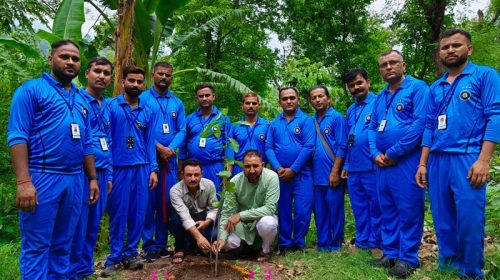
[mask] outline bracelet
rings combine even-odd
[[[17,185],[26,184],[24,183],[32,182],[32,180],[30,179],[25,179],[23,180],[19,180],[17,181]]]
[[[425,167],[426,168],[427,167],[426,164],[419,164],[418,167]]]
[[[88,176],[88,180],[91,181],[92,180],[96,180],[97,181],[98,180],[98,176],[96,175],[92,176]]]

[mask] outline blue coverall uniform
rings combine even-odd
[[[348,149],[345,163],[343,169],[349,172],[347,182],[351,205],[355,220],[356,231],[355,240],[355,246],[363,249],[376,248],[381,248],[381,212],[378,200],[376,179],[375,164],[372,158],[368,141],[368,132],[372,111],[376,96],[370,92],[362,102],[356,102],[349,107],[346,114],[349,128],[348,141]]]
[[[64,87],[48,73],[44,73],[41,78],[28,81],[21,85],[14,93],[7,132],[7,140],[9,147],[21,144],[27,144],[29,153],[28,158],[29,170],[33,185],[37,191],[38,201],[34,212],[24,212],[19,209],[19,219],[21,238],[20,269],[21,279],[69,279],[70,248],[80,214],[82,201],[89,198],[82,196],[84,180],[83,167],[84,156],[93,154],[92,136],[88,119],[88,107],[77,92],[77,87],[72,83],[69,94]]]
[[[449,74],[446,73],[431,86],[431,95],[422,146],[430,147],[430,154],[428,164],[429,197],[439,249],[439,269],[457,269],[462,276],[474,278],[482,278],[483,274],[481,270],[484,265],[484,231],[485,221],[486,183],[481,188],[475,188],[471,186],[467,177],[468,171],[479,156],[483,141],[490,141],[498,143],[500,139],[500,79],[498,73],[492,68],[476,65],[469,61],[460,75],[450,85],[446,80]],[[439,128],[438,117],[445,115],[444,127]]]
[[[211,180],[216,186],[217,193],[221,192],[221,180],[216,174],[224,170],[224,157],[233,159],[232,150],[229,146],[229,136],[231,128],[231,123],[228,117],[226,116],[214,105],[211,115],[207,118],[202,115],[199,108],[194,112],[189,115],[186,119],[186,138],[185,145],[181,146],[179,150],[179,159],[184,160],[190,158],[194,158],[200,161],[202,167],[203,177]],[[221,125],[211,127],[214,133],[219,133],[215,130],[220,129],[220,135],[211,135],[205,138],[204,148],[200,141],[201,135],[204,130],[210,123],[218,118]]]
[[[124,98],[124,93],[110,100],[109,105],[111,125],[113,168],[113,188],[108,198],[107,209],[109,216],[110,254],[106,260],[105,265],[117,264],[130,257],[135,257],[138,253],[137,248],[143,229],[148,196],[148,186],[150,174],[158,169],[156,158],[154,125],[157,115],[148,108],[140,98],[138,106],[131,108]],[[124,245],[125,237],[127,241]]]
[[[316,223],[318,240],[317,245],[318,251],[327,251],[340,250],[344,239],[344,223],[345,219],[344,208],[344,185],[342,182],[335,188],[329,186],[329,176],[334,164],[332,159],[318,134],[316,137],[316,148],[313,157],[314,204],[314,211]],[[347,124],[345,118],[331,106],[320,120],[316,113],[314,120],[319,124],[319,129],[335,157],[345,158],[347,146]]]
[[[143,250],[146,252],[154,252],[166,248],[168,240],[168,216],[170,209],[170,189],[177,181],[177,156],[175,155],[166,163],[157,156],[159,163],[159,170],[158,187],[149,192],[146,214],[146,218],[142,235],[143,241]],[[140,97],[143,102],[154,112],[158,114],[154,128],[157,142],[164,146],[176,151],[183,143],[186,135],[185,112],[183,102],[169,90],[163,97],[151,87],[149,90],[143,92]]]
[[[265,151],[265,147],[267,131],[270,123],[268,120],[258,117],[254,125],[251,128],[249,125],[241,124],[233,124],[231,130],[230,137],[237,141],[239,145],[239,151],[234,153],[234,159],[238,161],[243,162],[243,157],[246,151],[252,149],[257,150],[261,153],[263,162],[266,162]],[[237,164],[233,164],[233,176],[243,171],[241,167]],[[245,117],[241,117],[241,121],[245,121]]]
[[[421,152],[420,146],[425,124],[425,113],[427,100],[429,96],[429,87],[422,81],[407,75],[403,82],[395,92],[391,94],[388,86],[379,93],[375,102],[371,117],[369,135],[369,143],[373,160],[380,154],[385,154],[391,159],[395,161],[396,165],[385,167],[377,167],[377,177],[379,204],[382,211],[382,248],[385,255],[392,259],[398,258],[412,267],[417,267],[419,263],[418,252],[423,232],[423,223],[425,196],[425,190],[418,187],[415,181],[415,176]]]
[[[107,201],[108,185],[108,181],[112,181],[112,174],[111,139],[110,116],[109,109],[106,104],[106,100],[102,97],[100,99],[102,105],[99,105],[98,100],[86,92],[83,87],[79,92],[83,100],[87,101],[88,115],[92,132],[92,142],[94,145],[94,158],[96,171],[100,193],[98,201],[94,204],[89,206],[87,198],[82,201],[82,210],[71,248],[71,257],[70,279],[84,278],[95,273],[93,255],[98,235],[101,219],[103,217]],[[89,197],[89,183],[86,179],[84,182],[84,198]]]
[[[291,168],[295,174],[291,181],[286,181],[280,180],[280,197],[278,203],[279,231],[279,242],[278,244],[280,248],[305,248],[305,236],[309,229],[313,200],[313,190],[312,165],[311,160],[314,149],[316,135],[314,126],[313,118],[304,113],[298,108],[293,118],[289,122],[285,117],[284,113],[281,114],[272,121],[267,133],[266,144],[266,155],[273,169],[277,171],[280,167],[287,168]]]

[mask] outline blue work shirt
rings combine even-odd
[[[371,117],[369,133],[369,142],[372,158],[384,153],[393,160],[397,161],[414,150],[420,147],[421,140],[425,125],[426,104],[429,97],[429,87],[425,82],[406,75],[405,79],[392,95],[389,90],[389,85],[384,88],[377,96],[373,109]],[[383,120],[387,121],[384,131],[379,131],[380,124]]]
[[[170,90],[163,96],[156,92],[152,86],[150,89],[145,91],[140,95],[140,99],[154,112],[156,112],[158,116],[154,125],[155,133],[157,142],[166,147],[168,147],[174,151],[182,145],[185,139],[186,135],[185,111],[183,103],[179,98],[172,94]],[[166,123],[168,126],[168,131],[163,129]]]
[[[319,125],[319,129],[333,153],[335,157],[345,158],[347,147],[347,135],[348,131],[347,127],[347,123],[344,117],[340,113],[330,106],[323,117],[319,120],[317,113],[315,114],[314,119]],[[320,136],[316,135],[316,147],[313,157],[313,173],[314,185],[329,186],[329,175],[334,164],[334,163],[323,143]],[[313,130],[317,133],[315,126]]]
[[[10,147],[19,144],[27,144],[29,153],[28,158],[29,170],[35,172],[65,174],[77,174],[82,172],[84,156],[93,154],[94,150],[88,116],[88,109],[86,103],[77,92],[77,88],[72,82],[70,93],[66,91],[63,85],[56,80],[48,73],[44,73],[41,78],[36,79],[25,82],[15,91],[12,101],[7,133],[7,142]],[[80,139],[72,139],[72,124],[78,124],[80,135]]]
[[[289,122],[285,117],[283,112],[271,122],[266,139],[266,156],[272,167],[276,170],[281,167],[286,168],[290,168],[296,173],[306,170],[310,170],[311,165],[310,161],[314,148],[316,135],[314,125],[313,118],[302,112],[299,107],[293,117]]]
[[[431,95],[428,108],[425,129],[422,146],[430,147],[431,151],[459,153],[480,153],[483,139],[497,143],[500,139],[500,79],[497,71],[489,67],[476,65],[469,61],[462,72],[451,85],[446,80],[448,76],[447,72],[431,86]],[[439,115],[446,115],[446,129],[438,129],[438,119]]]
[[[368,133],[371,116],[376,97],[371,91],[361,103],[355,101],[348,109],[346,114],[347,118],[349,132],[347,137],[353,137],[354,139],[353,143],[348,148],[345,164],[343,169],[352,172],[374,171],[374,162],[371,155],[368,140]]]
[[[231,128],[231,123],[228,117],[226,116],[214,105],[212,112],[209,117],[205,119],[199,108],[194,112],[189,115],[186,119],[186,139],[185,144],[179,150],[179,159],[183,160],[189,158],[194,158],[199,160],[203,164],[210,164],[216,161],[222,161],[225,157],[230,158],[234,158],[229,147],[229,136]],[[205,128],[208,125],[220,115],[218,122],[220,125],[220,137],[213,135],[206,137],[205,147],[200,147],[200,141],[201,135]],[[214,131],[219,128],[219,126],[215,126],[211,129]]]
[[[88,105],[88,116],[92,133],[92,140],[94,147],[94,159],[96,168],[107,170],[108,181],[112,181],[112,160],[111,149],[112,143],[111,138],[110,115],[109,109],[106,103],[107,101],[104,97],[100,96],[101,105],[99,105],[98,100],[87,92],[85,88],[81,88],[79,92],[82,98]],[[106,146],[101,145],[101,139],[105,139]]]
[[[256,121],[252,127],[248,125],[242,124],[233,124],[231,131],[230,137],[237,141],[239,145],[239,150],[234,155],[234,159],[239,161],[243,161],[243,157],[246,151],[252,149],[257,150],[261,153],[263,162],[266,162],[265,151],[265,147],[267,131],[270,124],[268,120],[258,117]],[[245,117],[241,117],[241,121],[245,121]]]
[[[139,96],[139,104],[132,109],[124,98],[123,94],[111,99],[107,103],[109,108],[111,124],[112,149],[113,167],[124,167],[147,164],[150,165],[150,172],[158,170],[156,158],[156,150],[155,131],[152,126],[156,121],[157,115],[149,109]]]

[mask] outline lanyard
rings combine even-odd
[[[96,117],[97,121],[100,131],[105,132],[105,122],[104,117],[102,111],[103,111],[102,104],[100,108],[98,104],[98,109],[96,110],[93,104],[89,102],[92,109]],[[97,103],[97,98],[96,101]],[[102,122],[102,127],[101,125]]]
[[[66,104],[68,108],[70,111],[72,118],[73,116],[73,109],[75,101],[75,97],[76,93],[71,94],[71,91],[69,94],[71,97],[71,103],[69,102],[65,96],[66,94],[66,92],[65,91],[63,95],[61,92],[62,89],[56,86],[53,86],[58,94],[63,100]]]
[[[140,129],[139,124],[141,123],[138,121],[138,117],[131,112],[130,113],[130,109],[126,109],[125,106],[121,106],[129,123],[133,128]],[[128,106],[128,104],[125,105]],[[133,121],[132,119],[133,117]],[[134,122],[135,120],[135,124]],[[140,136],[140,133],[139,134]]]
[[[359,112],[359,116],[357,113],[358,107],[360,107],[362,106],[358,106],[358,104],[356,104],[354,115],[355,113],[355,115],[354,131],[355,131],[357,124],[358,121],[364,110],[366,106],[366,103],[363,104],[360,114]]]
[[[445,89],[442,90],[443,96],[443,98],[438,108],[438,115],[442,115],[442,112],[447,112],[447,109],[453,97],[453,93],[455,90],[462,76],[461,74],[461,76],[457,77],[446,93],[445,95],[444,90]],[[442,102],[446,99],[444,98],[447,98],[446,102]],[[443,105],[444,103],[444,107]]]
[[[198,118],[199,122],[202,127],[202,130],[204,130],[207,123],[211,123],[210,122],[212,118],[212,115],[211,115],[208,117],[206,122],[204,121],[203,120],[203,114],[202,116],[198,116]]]
[[[258,119],[254,124],[252,128],[251,126],[251,135],[249,132],[249,126],[250,125],[246,126],[246,130],[248,139],[248,143],[252,146],[253,138],[254,134],[257,124]]]
[[[164,122],[166,117],[166,116],[168,112],[167,109],[168,111],[169,106],[170,98],[166,97],[167,99],[167,104],[165,110],[163,107],[161,103],[158,99],[161,98],[162,97],[158,97],[158,98],[156,96],[152,97],[155,98],[155,99],[158,104],[163,115]]]
[[[388,103],[387,100],[387,94],[388,96],[387,92],[385,96],[386,107],[385,116],[387,116],[387,113],[390,106],[391,106],[394,99],[399,90],[398,88],[391,97]]]

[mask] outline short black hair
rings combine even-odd
[[[184,173],[186,166],[199,166],[201,171],[202,169],[202,167],[200,161],[196,159],[191,158],[183,161],[182,166],[182,170]]]
[[[362,76],[365,80],[368,80],[368,75],[365,69],[361,68],[354,68],[356,69],[352,69],[344,75],[343,80],[344,84],[348,84],[355,79],[358,75]]]
[[[291,89],[295,91],[293,92],[295,92],[297,97],[299,97],[298,95],[298,91],[295,87],[291,86],[285,86],[287,87],[282,87],[278,88],[279,96],[280,99],[281,97],[281,95],[282,91]]]
[[[392,53],[395,53],[399,55],[404,61],[404,57],[403,55],[400,51],[392,49],[393,50],[386,51],[382,53],[379,57],[380,58],[388,55]]]
[[[330,97],[330,94],[328,90],[325,86],[321,85],[316,85],[318,86],[314,86],[309,92],[309,97],[311,93],[311,92],[317,89],[323,89],[325,93],[326,96],[329,97]]]
[[[103,57],[95,57],[90,60],[89,61],[87,65],[87,70],[92,68],[92,65],[107,65],[111,66],[111,69],[113,72],[114,66],[107,58]]]
[[[439,37],[439,41],[443,40],[442,39],[450,37],[456,34],[460,34],[464,36],[468,39],[469,45],[472,41],[471,38],[471,34],[463,29],[453,28],[454,29],[449,29],[441,33]]]
[[[131,65],[129,66],[127,66],[123,67],[122,74],[122,79],[124,79],[125,80],[128,74],[142,74],[145,78],[145,71],[142,69],[138,67]]]
[[[209,88],[212,92],[213,93],[214,93],[214,89],[213,88],[210,84],[206,83],[202,83],[198,85],[197,85],[195,89],[195,93],[196,93],[200,90],[205,88]]]
[[[251,149],[247,150],[244,154],[243,159],[247,157],[260,157],[258,158],[262,159],[262,157],[261,153],[257,150],[253,149]]]
[[[51,44],[51,54],[54,54],[55,50],[63,46],[67,45],[71,45],[75,46],[79,51],[80,49],[80,48],[74,41],[67,39],[63,39],[65,40],[60,40],[55,42]]]
[[[164,68],[173,69],[173,67],[170,63],[166,62],[160,62],[162,61],[155,63],[153,67],[153,71],[155,71],[158,69],[156,68],[162,67]]]

